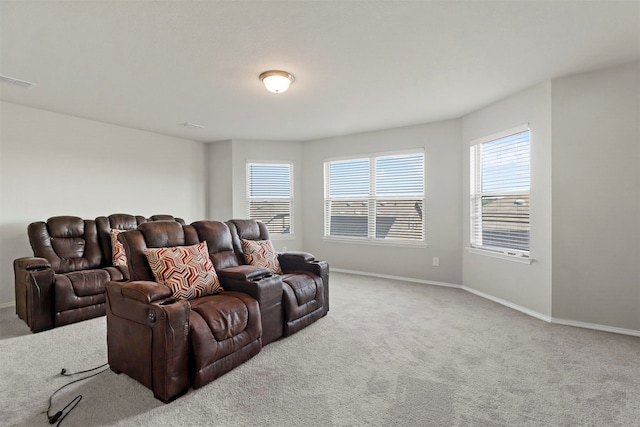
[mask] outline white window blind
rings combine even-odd
[[[287,163],[248,163],[247,168],[248,177],[247,184],[248,205],[249,209],[248,216],[253,219],[261,221],[266,224],[270,234],[293,235],[292,225],[293,205],[292,165]]]
[[[325,162],[325,236],[332,237],[405,241],[424,241],[423,213],[424,193],[424,153],[413,152]]]
[[[489,249],[513,255],[528,256],[530,247],[530,132],[527,128],[522,128],[497,138],[481,141],[470,147],[471,189],[471,247]]]

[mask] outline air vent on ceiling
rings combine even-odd
[[[188,122],[184,122],[186,123],[181,123],[180,125],[185,127],[194,128],[199,128],[203,129],[204,127],[204,126]]]
[[[31,82],[30,82],[11,77],[3,75],[0,75],[0,82],[23,88],[30,88],[36,84]]]

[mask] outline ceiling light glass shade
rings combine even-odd
[[[272,70],[261,73],[259,77],[261,79],[267,90],[274,93],[282,93],[289,89],[290,84],[295,80],[293,75],[285,71],[275,70]]]

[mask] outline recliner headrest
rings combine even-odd
[[[82,237],[85,232],[85,223],[83,219],[75,216],[55,216],[57,217],[52,217],[47,220],[47,228],[51,237],[60,238]]]
[[[182,246],[186,244],[183,227],[180,223],[171,221],[154,221],[141,224],[138,228],[144,237],[145,241],[147,247],[161,247]]]

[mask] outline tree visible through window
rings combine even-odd
[[[424,153],[414,153],[398,154],[361,158],[329,161],[325,163],[325,236],[335,237],[405,241],[424,241],[423,211],[424,197]]]
[[[288,163],[248,163],[247,168],[248,180],[247,178],[248,214],[249,218],[261,221],[266,224],[270,234],[293,235],[292,225],[293,205],[292,165]]]
[[[528,255],[530,248],[530,133],[527,127],[526,130],[517,130],[495,139],[481,140],[470,148],[471,186],[471,247],[492,249],[514,254]]]

